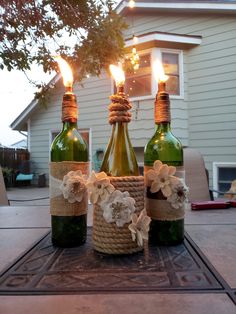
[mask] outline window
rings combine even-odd
[[[152,50],[138,52],[140,57],[138,70],[134,70],[126,64],[126,74],[125,91],[130,98],[137,100],[148,98],[155,98],[157,90],[157,83],[154,78],[154,74],[152,69],[152,65],[157,58],[161,59],[165,72],[165,74],[169,76],[166,86],[167,86],[167,92],[173,97],[179,98],[183,98],[183,91],[182,84],[183,80],[182,69],[182,51],[178,50],[164,49],[156,48],[150,49]]]
[[[176,53],[174,53],[162,52],[162,63],[164,68],[165,74],[169,77],[166,83],[166,87],[167,91],[170,95],[180,95],[180,86],[179,59],[179,55]]]
[[[236,179],[236,162],[213,162],[213,189],[224,192],[228,191],[230,189],[232,181]],[[218,197],[217,193],[214,193],[214,197]]]
[[[151,88],[151,54],[149,53],[147,54],[140,55],[139,64],[139,69],[134,71],[131,69],[126,72],[126,74],[125,91],[130,98],[135,97],[145,96],[149,96],[152,95]]]

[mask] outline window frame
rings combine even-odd
[[[162,59],[162,53],[168,53],[177,54],[178,55],[179,71],[179,88],[180,94],[178,95],[170,95],[170,99],[184,99],[184,80],[183,63],[183,50],[171,49],[160,48],[161,56],[161,61]]]
[[[184,81],[183,60],[183,50],[175,49],[171,49],[154,47],[152,48],[138,51],[139,55],[142,55],[150,53],[151,65],[151,94],[149,95],[143,96],[129,97],[130,101],[140,101],[144,100],[153,99],[155,98],[158,90],[158,83],[156,80],[154,73],[154,69],[153,64],[156,59],[158,59],[162,61],[162,53],[171,53],[176,54],[178,55],[179,69],[179,82],[180,94],[178,95],[170,95],[170,99],[184,99]],[[114,92],[114,81],[111,77],[111,87],[112,85],[111,91],[113,95]],[[127,54],[128,58],[132,54]]]

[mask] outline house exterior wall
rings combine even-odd
[[[98,78],[90,78],[83,81],[83,87],[77,83],[74,87],[74,93],[76,93],[79,110],[79,116],[78,125],[80,129],[91,129],[92,138],[91,139],[93,149],[90,158],[92,161],[92,156],[96,149],[106,147],[110,132],[110,127],[107,121],[108,114],[107,107],[109,104],[109,96],[111,92],[111,80],[104,73]],[[63,94],[65,91],[61,79],[50,93],[49,101],[46,108],[38,106],[34,113],[32,115],[29,122],[30,126],[30,145],[31,159],[35,166],[36,179],[38,174],[46,173],[48,178],[48,165],[50,157],[51,133],[60,130],[62,126],[61,119],[61,106]]]
[[[212,187],[212,165],[213,161],[226,162],[236,161],[236,53],[236,22],[235,15],[226,15],[209,13],[207,14],[196,14],[164,13],[162,14],[135,15],[127,17],[127,21],[132,27],[126,31],[126,37],[129,38],[134,34],[137,36],[141,34],[156,31],[182,34],[189,35],[198,35],[202,36],[202,44],[189,50],[184,51],[184,101],[173,99],[171,102],[173,131],[181,140],[183,144],[199,150],[202,154],[209,172],[210,184]],[[150,113],[152,104],[149,104],[149,109],[144,109],[149,112],[146,118],[150,123],[151,115]],[[143,102],[139,107],[146,106]],[[150,130],[145,134],[149,136]]]
[[[155,31],[202,36],[202,45],[183,52],[184,70],[184,99],[171,99],[172,121],[173,132],[182,142],[184,146],[196,148],[203,154],[211,179],[212,175],[212,161],[236,161],[236,61],[236,24],[235,16],[230,15],[202,14],[159,13],[151,14],[146,15],[129,16],[125,19],[132,26],[125,33],[126,38],[132,37],[133,32],[137,35]],[[105,149],[109,138],[111,128],[107,121],[108,114],[109,96],[112,92],[110,79],[105,73],[99,78],[90,78],[85,80],[82,87],[76,84],[75,93],[77,94],[80,114],[78,123],[80,128],[91,128],[92,134],[92,156],[99,147]],[[30,134],[31,156],[38,168],[37,173],[48,173],[50,130],[56,130],[60,129],[61,102],[64,89],[60,82],[53,91],[47,110],[39,107],[30,119]],[[137,148],[138,160],[142,160],[141,148],[145,145],[154,132],[153,112],[154,108],[154,99],[145,99],[147,100],[134,101],[132,110],[133,118],[129,126],[130,136],[133,146]]]

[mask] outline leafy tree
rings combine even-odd
[[[124,52],[124,44],[122,32],[126,26],[122,18],[113,11],[114,4],[113,0],[21,0],[0,0],[0,68],[9,70],[16,69],[25,71],[31,69],[32,64],[36,63],[43,66],[44,72],[56,69],[56,64],[52,55],[59,54],[69,62],[76,73],[74,73],[77,80],[81,80],[86,74],[99,75],[102,69],[107,67],[110,63],[117,62]]]

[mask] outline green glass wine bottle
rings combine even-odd
[[[117,86],[118,90],[116,95],[111,96],[112,102],[109,108],[110,110],[110,116],[109,120],[112,125],[112,131],[110,139],[107,148],[105,152],[103,161],[101,167],[101,171],[104,171],[107,175],[116,177],[127,176],[139,176],[139,170],[135,154],[129,137],[128,128],[128,123],[131,119],[131,115],[128,111],[131,107],[125,95],[123,86]],[[120,114],[118,118],[114,118],[113,114],[120,110]]]
[[[71,91],[67,91],[63,96],[62,109],[62,117],[63,127],[61,131],[54,140],[51,146],[51,162],[57,166],[58,172],[66,166],[66,173],[72,170],[80,169],[84,174],[88,174],[88,151],[86,143],[79,133],[77,126],[77,121],[78,109],[75,95]],[[83,208],[78,211],[74,210],[72,212],[65,214],[56,208],[55,208],[53,212],[51,207],[51,211],[52,241],[54,245],[61,247],[71,247],[81,245],[86,241],[87,223],[87,195],[84,200]],[[65,207],[72,205],[65,201]],[[61,206],[61,202],[58,206]],[[57,204],[52,206],[57,206]]]
[[[184,173],[183,170],[183,149],[179,140],[171,133],[171,124],[169,95],[165,90],[165,83],[161,82],[158,86],[158,94],[155,103],[155,119],[156,129],[155,133],[145,147],[144,156],[144,171],[146,175],[148,170],[152,168],[155,161],[159,160],[164,164],[176,167],[176,176],[182,177]],[[149,235],[151,243],[161,245],[175,245],[181,243],[184,237],[184,218],[182,215],[170,218],[165,215],[165,207],[162,210],[157,207],[157,200],[166,199],[160,191],[151,194],[150,186],[146,186],[146,203],[147,211],[152,219],[150,226],[150,230]]]

